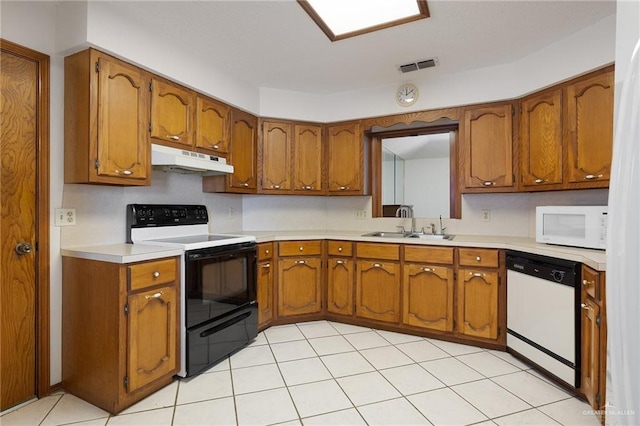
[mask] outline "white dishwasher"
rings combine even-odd
[[[580,263],[514,251],[507,251],[506,263],[507,271],[507,347],[512,351],[531,361],[573,387],[580,388],[580,334],[581,329],[580,300]]]

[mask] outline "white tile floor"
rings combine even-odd
[[[531,371],[528,366],[506,353],[430,339],[324,321],[269,328],[247,347],[221,362],[206,373],[187,380],[178,380],[115,417],[69,394],[56,394],[0,416],[0,425],[57,425],[70,424],[88,426],[121,425],[367,425],[493,425],[599,425],[598,420],[590,414],[590,407]]]

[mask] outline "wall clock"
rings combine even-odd
[[[395,97],[396,101],[400,106],[407,107],[413,105],[417,101],[419,93],[417,87],[412,84],[407,83],[400,85],[396,91]]]

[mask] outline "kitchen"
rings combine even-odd
[[[50,53],[52,57],[52,172],[51,205],[77,208],[78,224],[74,227],[51,229],[52,316],[51,384],[61,382],[61,342],[54,337],[61,335],[60,306],[61,270],[60,247],[124,242],[125,232],[124,207],[132,202],[161,203],[171,202],[207,205],[213,223],[211,231],[224,233],[262,231],[336,230],[365,231],[396,228],[398,219],[371,219],[370,197],[296,197],[294,206],[289,197],[249,195],[213,195],[200,192],[200,178],[154,172],[151,188],[63,185],[62,146],[62,59],[69,48],[87,42],[118,54],[162,74],[249,110],[260,111],[259,115],[325,122],[402,112],[393,104],[369,101],[378,97],[389,98],[388,89],[366,92],[364,97],[353,97],[349,92],[326,97],[262,88],[259,94],[232,81],[226,75],[215,75],[215,79],[202,70],[209,68],[203,59],[189,55],[169,40],[165,43],[150,42],[148,30],[132,25],[105,4],[64,3],[46,6],[3,2],[3,38],[14,40]],[[506,85],[494,81],[482,71],[452,83],[461,85],[453,99],[429,83],[420,87],[424,99],[415,109],[426,109],[517,97],[612,62],[621,63],[612,50],[615,32],[617,48],[628,38],[618,35],[633,29],[615,23],[626,18],[618,14],[604,19],[584,30],[580,37],[568,38],[526,59],[537,63],[559,51],[575,53],[576,57],[558,69],[548,69],[543,73],[526,61],[507,66],[506,75],[523,74],[522,81]],[[607,204],[607,190],[591,190],[560,193],[472,194],[462,196],[463,220],[447,220],[446,225],[451,234],[534,236],[533,206],[548,204]],[[51,36],[45,40],[25,31],[23,22],[30,22]],[[482,222],[482,210],[491,210],[492,222]],[[354,210],[366,210],[367,220],[354,218]],[[73,34],[69,28],[85,28],[86,34]],[[119,21],[117,34],[110,30],[115,19]],[[168,53],[173,59],[172,64],[162,60]],[[589,44],[588,55],[580,46],[584,44]],[[57,23],[48,17],[57,15],[61,23]],[[418,221],[421,226],[429,225],[429,221]],[[499,65],[494,75],[502,75]],[[307,112],[298,105],[306,105]],[[632,7],[623,2],[621,7]]]

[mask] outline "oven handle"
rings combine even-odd
[[[209,336],[223,329],[231,326],[237,323],[242,321],[247,318],[251,315],[251,310],[240,315],[215,326],[200,333],[200,337],[204,338]]]

